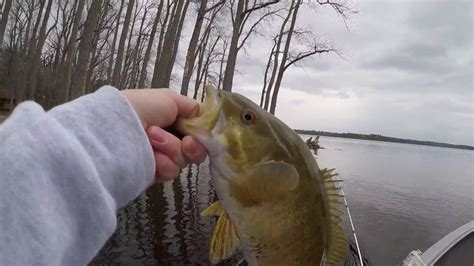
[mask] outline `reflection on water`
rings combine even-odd
[[[321,167],[336,168],[344,181],[344,187],[360,242],[374,265],[398,265],[412,249],[424,250],[452,230],[474,218],[473,199],[474,192],[473,177],[474,153],[469,151],[401,144],[321,137],[320,142],[326,148],[319,151],[318,162]],[[215,219],[198,215],[209,205],[217,199],[209,175],[207,161],[199,166],[193,165],[183,171],[178,180],[150,188],[138,198],[118,213],[118,229],[91,264],[96,265],[112,264],[141,265],[209,265],[208,249]],[[348,219],[344,219],[344,227],[349,231]],[[223,263],[223,265],[236,264],[234,260]]]
[[[214,218],[200,216],[201,212],[217,199],[212,183],[209,177],[207,162],[199,166],[193,165],[183,170],[179,179],[164,184],[152,186],[138,198],[126,207],[120,210],[118,214],[118,227],[114,234],[91,263],[91,265],[117,264],[136,265],[194,265],[198,264],[209,265],[208,252],[209,243],[215,222]],[[222,265],[235,264],[236,260],[227,261]]]

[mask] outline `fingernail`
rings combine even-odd
[[[159,127],[156,126],[152,126],[150,129],[150,136],[151,140],[155,141],[159,143],[164,143],[165,141],[165,137],[164,130]]]

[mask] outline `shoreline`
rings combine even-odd
[[[438,147],[447,148],[461,149],[466,150],[474,150],[474,146],[453,144],[436,142],[432,141],[425,141],[409,139],[397,138],[374,134],[369,134],[347,133],[339,133],[322,131],[308,130],[294,129],[298,134],[315,135],[332,137],[345,138],[365,140],[373,141],[377,141],[397,143],[411,144],[418,145]]]

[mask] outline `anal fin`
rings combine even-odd
[[[217,201],[212,204],[205,210],[200,214],[203,216],[210,216],[214,215],[219,217],[216,224],[211,240],[210,248],[209,252],[209,256],[211,263],[216,264],[223,260],[228,258],[235,254],[240,248],[241,243],[237,233],[233,224],[228,215],[222,207],[219,201]]]

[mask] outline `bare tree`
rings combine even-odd
[[[270,55],[273,59],[272,71],[268,85],[266,82],[268,71],[270,69],[271,59],[267,62],[261,100],[265,97],[264,104],[264,109],[273,114],[275,113],[278,96],[283,77],[285,72],[288,68],[296,63],[316,54],[333,52],[337,52],[334,48],[316,38],[312,38],[304,44],[304,48],[299,47],[291,49],[293,36],[298,34],[301,40],[305,36],[312,36],[311,32],[305,31],[299,31],[295,29],[296,22],[298,17],[299,8],[303,5],[303,0],[292,0],[290,8],[286,17],[281,26],[279,34],[275,38],[276,42]],[[334,9],[336,13],[346,19],[349,12],[355,12],[343,2],[327,0],[328,1],[316,1],[320,6],[328,5]],[[282,42],[285,43],[281,52],[280,50]],[[287,21],[290,21],[290,26],[286,28]],[[289,19],[291,15],[291,21]]]
[[[228,54],[223,83],[223,90],[230,91],[232,90],[233,79],[237,60],[237,56],[240,50],[251,35],[255,32],[255,27],[266,18],[276,13],[278,11],[270,11],[260,16],[258,20],[255,21],[245,34],[243,39],[239,42],[240,38],[244,33],[245,27],[252,13],[270,6],[279,2],[278,0],[270,1],[259,3],[255,0],[238,0],[237,6],[235,11],[233,11],[235,4],[235,0],[230,3],[230,5],[233,30]]]
[[[94,32],[97,27],[98,22],[100,17],[103,0],[93,0],[86,19],[83,32],[81,38],[81,44],[79,48],[78,56],[78,60],[75,69],[71,84],[71,98],[73,99],[85,94],[85,87],[87,70],[89,66],[89,61],[91,54],[93,46],[93,42]]]
[[[148,63],[150,59],[151,51],[154,42],[155,36],[161,16],[162,8],[163,10],[164,0],[161,0],[158,7],[150,34],[150,35],[142,64],[139,81],[138,84],[138,88],[144,88],[145,84],[145,80],[147,75],[147,69]]]
[[[71,30],[70,37],[68,42],[67,49],[66,60],[64,64],[64,68],[65,74],[63,75],[64,79],[61,83],[63,87],[64,92],[61,97],[59,101],[67,101],[70,96],[70,82],[72,74],[72,68],[74,60],[74,56],[76,48],[76,41],[80,22],[81,22],[82,15],[84,8],[85,0],[79,0],[77,8],[74,19],[73,26]]]
[[[132,58],[132,53],[133,47],[132,42],[134,38],[135,25],[139,17],[139,15],[142,11],[142,6],[139,6],[140,1],[136,1],[134,11],[132,16],[131,19],[130,31],[129,36],[127,40],[126,49],[124,53],[124,57],[125,57],[122,69],[121,71],[119,85],[118,83],[117,87],[122,88],[126,88],[126,83],[129,78],[128,74],[131,67],[130,62],[131,56]]]
[[[217,45],[220,40],[221,36],[217,36],[217,37],[212,43],[210,47],[207,52],[206,59],[205,59],[201,74],[199,76],[199,84],[200,86],[202,81],[202,84],[201,103],[204,99],[204,89],[208,83],[208,78],[209,80],[210,74],[211,64],[213,64],[218,56],[218,54],[214,53],[215,49]],[[196,93],[199,89],[198,85],[195,89]]]
[[[0,0],[0,43],[0,87],[9,87],[19,100],[29,98],[38,101],[47,108],[57,104],[93,91],[100,86],[111,82],[118,88],[131,88],[144,87],[150,80],[154,87],[166,87],[175,82],[173,67],[177,65],[183,66],[183,78],[180,84],[182,93],[187,95],[194,85],[194,98],[204,97],[201,89],[208,84],[214,84],[218,89],[231,90],[239,54],[254,35],[267,36],[260,33],[259,27],[268,19],[281,18],[264,73],[263,86],[260,105],[274,113],[280,87],[286,70],[290,67],[315,54],[333,51],[332,47],[316,38],[309,40],[311,35],[297,27],[298,10],[303,3],[309,7],[324,6],[331,8],[344,19],[351,10],[345,6],[345,0],[318,0],[309,4],[302,0],[293,0],[289,2],[254,0],[204,0],[200,1],[192,0],[77,0],[73,1],[53,0]],[[177,58],[182,33],[187,25],[191,28],[185,59]],[[196,3],[196,18],[189,22],[188,8]],[[150,58],[156,55],[154,74],[149,74],[151,69]]]
[[[277,41],[278,37],[282,35],[280,34],[273,38],[274,45],[273,43],[273,45],[265,68],[264,75],[264,79],[263,86],[261,94],[260,107],[264,107],[264,101],[266,97],[268,88],[272,88],[268,84],[267,79],[269,71],[271,71],[272,71],[272,76],[273,78],[275,73],[271,70],[274,70],[277,68],[273,67],[272,69],[272,59],[274,63],[278,58],[278,53],[276,53],[277,47],[280,42]]]
[[[19,61],[19,67],[16,73],[17,77],[15,85],[18,95],[18,99],[21,101],[27,99],[33,99],[33,95],[31,95],[29,88],[28,90],[29,73],[32,66],[31,62],[34,57],[37,39],[37,32],[41,22],[43,9],[44,9],[45,0],[41,0],[40,2],[30,1],[32,2],[27,1],[25,2],[27,10],[25,10],[25,14],[27,14],[27,24],[25,33],[23,37],[23,45],[20,46],[20,50],[18,55]],[[32,23],[34,20],[33,30],[31,30]],[[35,13],[36,9],[39,12]]]
[[[222,89],[223,77],[224,66],[226,55],[228,44],[227,40],[224,40],[223,43],[222,47],[222,51],[220,54],[221,59],[220,60],[219,70],[218,77],[217,89],[219,90]]]
[[[196,16],[196,20],[191,38],[188,47],[185,62],[183,73],[181,88],[181,95],[187,95],[189,83],[191,79],[192,71],[194,65],[194,61],[196,57],[196,53],[195,53],[204,18],[208,0],[201,0],[199,8]]]
[[[302,0],[292,0],[292,6],[289,12],[290,14],[292,11],[292,17],[291,21],[290,26],[286,35],[286,39],[284,49],[282,55],[281,63],[279,68],[277,77],[273,91],[270,109],[270,113],[274,114],[275,111],[277,98],[279,90],[285,69],[286,62],[288,59],[288,52],[290,47],[292,35],[293,34],[299,9],[302,3]]]
[[[108,38],[111,34],[114,29],[113,25],[115,20],[118,15],[114,12],[110,13],[112,6],[111,0],[106,0],[102,9],[100,16],[100,20],[94,34],[92,48],[91,56],[89,66],[87,70],[86,83],[85,88],[87,93],[94,91],[95,87],[92,83],[95,75],[94,74],[96,67],[109,58],[108,57],[107,52],[103,53],[104,48],[108,42]],[[101,37],[102,32],[104,36],[102,39]],[[104,78],[108,80],[108,76]]]
[[[24,45],[20,46],[24,49],[21,50],[26,50],[28,46],[27,45],[29,42],[30,35],[31,29],[31,23],[33,22],[34,12],[36,8],[37,3],[33,0],[30,1],[28,0],[25,1],[26,6],[26,10],[25,12],[27,24],[26,25],[26,29],[24,32],[23,41]],[[44,0],[40,2],[41,7],[40,10],[42,10],[42,5],[44,4]]]
[[[169,87],[169,84],[174,63],[179,43],[180,36],[185,17],[189,3],[189,0],[177,0],[177,4],[174,6],[169,26],[167,27],[165,37],[164,37],[162,50],[158,60],[155,64],[155,67],[152,80],[152,87]]]
[[[6,5],[2,6],[3,10],[2,11],[0,7],[1,14],[0,25],[0,47],[1,47],[3,43],[4,35],[6,27],[8,21],[8,17],[11,9],[13,0],[7,0],[3,3]]]
[[[124,55],[125,43],[127,39],[127,35],[129,30],[129,26],[133,9],[135,2],[135,0],[129,0],[129,1],[125,18],[119,43],[119,46],[117,52],[117,56],[113,73],[112,80],[112,85],[117,86],[115,87],[119,88],[120,78],[122,71],[123,57]]]
[[[268,110],[269,101],[271,96],[271,93],[280,64],[279,59],[281,53],[280,50],[284,35],[290,31],[286,31],[286,26],[294,12],[295,6],[295,1],[293,0],[290,7],[286,17],[284,19],[281,26],[278,35],[274,39],[274,45],[270,54],[269,59],[265,73],[264,78],[264,85],[262,93],[262,99],[265,94],[264,106],[263,106],[265,110]],[[271,71],[271,75],[267,85],[267,77],[268,71],[270,67],[270,64],[272,64]],[[273,57],[273,62],[271,61]]]
[[[167,0],[167,4],[166,13],[164,18],[161,24],[161,28],[157,46],[156,53],[154,68],[151,84],[153,88],[153,79],[157,80],[157,69],[159,69],[161,56],[162,54],[162,50],[165,37],[168,31],[167,29],[169,24],[167,23],[171,23],[171,19],[172,13],[173,15],[176,10],[176,2],[174,1]],[[156,85],[156,80],[155,83]]]
[[[197,55],[196,51],[199,38],[205,15],[207,13],[214,10],[217,10],[217,12],[213,12],[210,20],[214,20],[217,13],[222,7],[225,1],[220,1],[215,4],[209,8],[207,8],[207,0],[202,0],[197,13],[196,20],[192,35],[188,46],[183,73],[181,88],[181,94],[186,96],[188,92],[189,82],[190,82],[194,67],[194,63]],[[211,23],[209,26],[213,24]]]
[[[130,81],[128,86],[126,87],[131,88],[136,88],[137,86],[137,75],[139,71],[140,55],[140,53],[143,47],[142,43],[144,38],[146,37],[145,34],[146,26],[145,28],[145,23],[150,7],[147,0],[144,7],[144,10],[138,33],[136,44],[134,45],[131,57],[131,64]]]
[[[121,4],[120,5],[119,10],[116,17],[116,22],[115,28],[114,35],[111,47],[111,55],[110,55],[108,67],[107,72],[107,79],[111,84],[112,80],[112,74],[114,59],[116,45],[116,41],[117,41],[120,23],[120,18],[124,4],[125,0],[121,0]]]
[[[29,75],[29,80],[30,80],[29,84],[27,97],[33,99],[35,95],[35,93],[37,82],[37,74],[40,67],[41,61],[41,56],[44,45],[46,38],[47,33],[46,30],[48,23],[51,11],[53,0],[48,0],[48,3],[44,15],[39,34],[34,51],[33,61],[31,65],[31,69]]]

